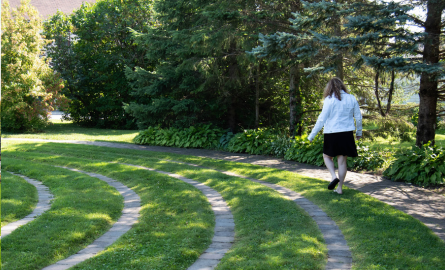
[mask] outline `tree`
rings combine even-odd
[[[368,65],[388,68],[407,73],[411,72],[420,75],[419,98],[420,96],[419,115],[416,137],[416,145],[420,146],[430,141],[434,143],[437,113],[438,99],[440,91],[439,84],[440,79],[445,77],[445,69],[442,61],[445,55],[440,50],[444,39],[445,19],[441,19],[445,10],[445,2],[438,0],[421,1],[426,4],[427,15],[425,21],[407,13],[415,6],[406,4],[402,5],[391,2],[384,2],[380,4],[355,6],[355,12],[349,17],[349,21],[346,27],[359,31],[359,35],[353,39],[341,40],[343,44],[349,41],[350,46],[356,49],[363,43],[372,44],[385,44],[384,53],[363,54],[362,58]],[[405,27],[409,23],[425,29],[422,33],[414,33]]]
[[[131,88],[125,74],[125,66],[132,67],[145,64],[144,53],[132,42],[130,28],[142,32],[152,24],[152,1],[146,0],[128,1],[112,0],[99,1],[92,5],[84,4],[70,16],[66,16],[60,12],[53,16],[45,25],[45,32],[49,38],[54,39],[54,44],[48,48],[48,53],[51,57],[55,70],[61,73],[67,84],[65,91],[66,95],[72,99],[68,112],[73,120],[82,125],[109,128],[131,129],[136,127],[134,118],[123,110],[124,103],[129,103],[132,99],[130,92]]]
[[[30,5],[30,0],[22,0],[20,6],[16,9],[11,10],[8,1],[3,2],[1,14],[1,28],[2,32],[1,39],[2,50],[1,57],[1,80],[2,100],[1,104],[2,116],[2,129],[9,131],[34,131],[39,130],[48,125],[48,116],[55,106],[66,106],[67,100],[61,93],[63,82],[59,75],[54,73],[47,63],[42,51],[45,42],[43,37],[40,33],[42,29],[42,22],[36,9]]]
[[[445,76],[445,69],[440,61],[445,55],[440,50],[445,24],[441,18],[445,7],[445,2],[437,0],[426,0],[427,17],[425,22],[408,13],[415,6],[383,1],[379,2],[357,1],[352,2],[322,1],[314,3],[303,2],[303,11],[295,14],[291,20],[296,33],[277,33],[273,35],[260,37],[263,45],[256,49],[258,54],[271,55],[284,52],[290,52],[301,60],[311,58],[313,67],[305,70],[312,72],[329,72],[335,70],[340,74],[339,55],[348,55],[348,59],[353,59],[351,65],[358,69],[365,64],[375,70],[374,83],[375,97],[381,114],[385,115],[389,112],[393,93],[396,73],[403,74],[415,73],[421,77],[419,94],[420,98],[419,121],[417,133],[416,145],[422,145],[430,140],[434,142],[437,100],[441,90],[438,86],[438,81]],[[384,72],[390,77],[386,112],[382,109],[379,83]],[[407,23],[415,24],[425,29],[424,33],[415,33],[406,28]],[[337,31],[328,29],[329,23],[339,21],[342,25],[343,30]]]
[[[132,69],[127,69],[127,76],[133,83],[133,94],[136,100],[127,106],[127,111],[136,117],[141,127],[159,124],[165,126],[186,126],[209,122],[222,127],[228,127],[232,130],[253,127],[266,122],[268,112],[276,112],[277,105],[270,102],[270,96],[282,94],[284,86],[281,81],[283,75],[271,76],[279,73],[268,71],[284,69],[280,65],[261,62],[246,54],[257,42],[255,37],[259,28],[270,29],[284,26],[274,24],[279,17],[290,12],[289,5],[298,1],[284,1],[284,3],[275,4],[269,1],[232,1],[188,1],[186,5],[181,1],[158,1],[155,6],[157,26],[146,34],[135,33],[135,42],[146,49],[147,65]],[[268,18],[265,14],[270,15],[273,19]]]

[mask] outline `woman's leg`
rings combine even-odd
[[[332,177],[331,181],[338,177],[336,176],[335,172],[335,168],[333,160],[333,157],[331,157],[325,154],[323,154],[323,158],[326,166],[330,173]]]
[[[337,191],[340,195],[342,192],[342,187],[346,176],[347,170],[347,156],[339,155],[338,157],[337,155],[338,169],[338,173],[340,182],[337,188]]]

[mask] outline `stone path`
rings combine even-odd
[[[293,201],[307,212],[317,224],[322,233],[328,249],[328,261],[325,268],[326,270],[335,269],[351,269],[352,265],[352,255],[341,231],[333,220],[323,211],[316,205],[311,202],[300,194],[282,186],[237,174],[232,172],[212,169],[227,175],[243,178],[266,186],[277,191],[285,198]],[[164,160],[166,161],[188,165],[201,168],[210,169],[210,168],[189,163],[169,160]]]
[[[227,204],[219,193],[215,190],[201,183],[184,177],[180,175],[131,164],[119,163],[124,165],[131,166],[164,174],[180,180],[192,185],[203,193],[207,198],[212,207],[212,209],[215,214],[215,221],[214,236],[210,245],[192,266],[189,267],[188,270],[203,270],[216,268],[216,266],[231,247],[234,241],[235,227],[233,216]]]
[[[114,187],[124,198],[124,206],[121,217],[118,220],[108,231],[84,249],[73,255],[50,266],[43,268],[43,270],[64,270],[69,268],[92,257],[112,244],[121,236],[127,232],[137,221],[139,217],[140,205],[140,197],[132,190],[126,186],[115,180],[99,174],[94,173],[90,173],[75,169],[66,167],[60,167],[62,168],[82,173],[99,179]]]
[[[392,206],[418,219],[431,229],[438,236],[445,241],[445,196],[417,187],[404,183],[386,180],[379,176],[352,172],[348,172],[346,182],[347,187],[358,190]],[[295,172],[306,176],[325,180],[330,179],[330,173],[323,167],[319,167],[270,157],[226,152],[202,149],[191,149],[151,146],[146,146],[130,144],[105,142],[80,141],[64,140],[49,140],[4,138],[3,140],[22,140],[77,144],[92,145],[116,148],[143,150],[172,153],[232,161],[258,165]]]
[[[15,229],[32,221],[38,216],[42,214],[50,208],[51,204],[51,200],[53,199],[53,195],[49,191],[48,187],[47,187],[38,181],[16,173],[8,172],[9,173],[21,177],[29,183],[36,187],[38,194],[38,202],[33,212],[22,219],[8,224],[1,228],[1,238],[2,238],[12,233]]]

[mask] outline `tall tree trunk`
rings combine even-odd
[[[395,73],[394,68],[391,72],[391,81],[390,85],[388,98],[386,111],[385,115],[388,115],[391,107],[392,98],[394,90]]]
[[[229,118],[228,120],[229,128],[232,132],[236,132],[236,109],[237,93],[236,95],[238,85],[237,84],[239,78],[238,73],[238,63],[236,57],[236,41],[232,40],[230,44],[230,53],[233,53],[229,57],[228,76],[229,74],[228,82],[225,86],[229,88],[229,110],[228,114]]]
[[[341,52],[338,52],[338,54],[336,57],[336,76],[339,78],[343,81],[344,79],[344,73],[343,60],[343,56]],[[334,32],[336,36],[340,38],[342,36],[341,31],[341,20],[339,16],[337,15],[333,17],[335,23],[334,28]]]
[[[260,81],[261,62],[259,61],[257,68],[257,70],[255,82],[255,93],[256,91],[255,100],[255,128],[258,128],[259,126],[259,100],[260,88],[259,79]]]
[[[289,92],[289,106],[290,110],[289,127],[289,132],[292,139],[295,135],[295,85],[295,77],[294,75],[296,67],[293,64],[290,68],[290,73]]]
[[[296,126],[300,123],[301,119],[301,113],[302,109],[301,102],[302,102],[300,90],[300,78],[301,74],[298,66],[291,66],[290,71],[289,97],[290,118],[289,127],[290,136],[294,137],[296,134]],[[299,128],[299,134],[301,137],[301,128]]]
[[[438,81],[434,77],[434,75],[423,72],[420,79],[419,98],[420,98],[419,109],[419,114],[416,137],[416,145],[420,147],[422,145],[430,141],[434,144],[435,142],[436,114],[436,110],[438,95]],[[445,7],[445,2],[437,0],[429,0],[427,3],[427,17],[425,23],[425,31],[427,35],[424,46],[423,55],[423,63],[428,64],[435,64],[439,62],[440,35],[441,31],[441,15]]]
[[[385,116],[385,113],[384,113],[382,108],[380,99],[379,94],[379,78],[380,72],[377,68],[375,78],[375,94],[377,101],[378,108],[381,115],[384,116]]]

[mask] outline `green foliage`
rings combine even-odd
[[[126,111],[137,119],[138,128],[142,129],[153,126],[185,128],[200,123],[211,123],[216,126],[236,132],[242,127],[251,128],[255,127],[255,89],[257,81],[260,89],[259,103],[260,109],[259,122],[267,126],[287,118],[288,110],[285,102],[286,96],[287,74],[272,71],[287,67],[280,63],[272,64],[255,59],[244,52],[255,45],[259,28],[267,29],[274,25],[260,22],[265,16],[286,22],[291,11],[295,8],[292,1],[283,1],[271,8],[266,5],[259,9],[256,1],[189,1],[186,6],[182,0],[156,1],[154,7],[157,25],[145,33],[138,30],[133,32],[134,41],[142,49],[146,51],[146,61],[135,67],[127,67],[126,76],[131,83],[134,100],[125,105]],[[270,12],[266,14],[267,7]]]
[[[51,69],[42,54],[42,50],[45,42],[41,34],[42,24],[38,11],[31,5],[29,0],[23,0],[18,8],[11,10],[8,1],[3,1],[1,13],[1,88],[2,100],[1,104],[2,120],[2,130],[7,131],[35,131],[40,130],[49,124],[48,116],[55,106],[61,106],[66,105],[67,101],[60,91],[64,86],[60,76]]]
[[[323,155],[323,136],[316,136],[312,142],[309,142],[306,137],[296,137],[295,140],[292,140],[292,145],[286,153],[283,159],[295,161],[303,163],[306,163],[318,166],[322,166],[324,164]]]
[[[230,131],[222,135],[219,141],[219,144],[218,148],[220,149],[227,150],[228,146],[228,145],[230,141],[234,136],[233,132],[230,132]]]
[[[324,166],[323,153],[323,142],[324,144],[323,136],[316,136],[314,140],[310,142],[304,137],[297,137],[291,141],[291,145],[289,149],[285,154],[284,159],[320,166]],[[357,141],[357,147],[358,157],[352,158],[348,156],[347,163],[348,168],[355,170],[360,170],[373,171],[380,168],[385,163],[381,153],[374,151],[370,151],[368,146],[365,146],[363,142]]]
[[[395,181],[403,181],[426,187],[440,185],[445,183],[445,153],[444,149],[436,145],[431,145],[431,142],[429,142],[421,147],[413,146],[411,150],[404,150],[395,154],[395,160],[384,173],[385,176]]]
[[[105,0],[90,5],[85,3],[68,17],[59,11],[45,23],[45,35],[50,39],[54,40],[54,46],[49,46],[47,50],[56,71],[60,72],[67,83],[65,92],[73,101],[67,112],[73,121],[85,126],[102,128],[131,129],[136,127],[134,118],[123,110],[123,104],[128,103],[133,99],[129,94],[131,89],[125,74],[125,66],[133,67],[144,62],[145,52],[138,47],[131,39],[131,28],[138,31],[143,31],[151,25],[152,7],[152,1],[141,0],[135,1]]]
[[[381,153],[376,151],[371,151],[368,146],[367,146],[361,141],[356,141],[357,147],[358,157],[352,158],[347,158],[347,164],[348,168],[353,168],[351,169],[357,170],[374,171],[382,167],[385,161]]]
[[[415,127],[411,121],[406,121],[402,118],[395,118],[387,116],[388,117],[379,117],[378,119],[366,121],[366,125],[371,125],[377,127],[367,131],[365,137],[373,140],[374,137],[380,137],[385,138],[392,137],[403,142],[409,142],[413,141],[413,134],[415,130]]]
[[[133,141],[137,144],[142,144],[160,146],[167,146],[185,148],[194,148],[215,149],[218,147],[220,139],[224,133],[221,129],[212,127],[211,125],[199,125],[195,126],[192,126],[186,129],[171,128],[165,129],[159,127],[150,127],[138,134]]]

